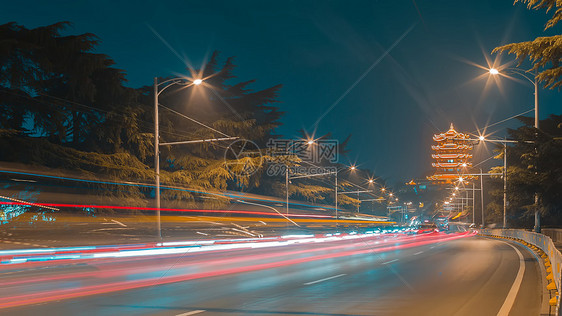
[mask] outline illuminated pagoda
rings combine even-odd
[[[435,173],[427,178],[432,181],[450,183],[457,181],[461,177],[466,180],[475,178],[476,177],[466,175],[466,169],[472,167],[472,151],[473,147],[470,142],[470,135],[457,132],[452,123],[450,128],[447,132],[433,135],[433,139],[437,144],[432,146],[433,153],[432,157],[434,161],[432,165],[435,169]]]

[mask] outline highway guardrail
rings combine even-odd
[[[478,234],[489,236],[494,236],[507,238],[511,238],[523,241],[538,248],[543,251],[546,256],[545,261],[545,265],[547,273],[547,280],[552,283],[546,288],[553,291],[553,285],[557,286],[554,290],[557,290],[556,299],[556,315],[561,315],[559,293],[562,283],[561,267],[562,263],[562,254],[555,246],[551,238],[543,234],[517,229],[481,229]]]

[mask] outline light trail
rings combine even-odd
[[[31,283],[63,280],[92,277],[115,278],[121,276],[124,272],[147,273],[156,272],[161,269],[161,265],[154,267],[148,267],[143,266],[145,258],[133,258],[127,256],[125,257],[113,257],[104,259],[92,258],[88,261],[83,259],[78,261],[70,259],[55,260],[54,264],[58,265],[63,264],[89,263],[94,266],[99,270],[87,272],[77,272],[49,277],[37,277],[25,280],[20,279],[10,282],[3,282],[3,286]],[[176,256],[156,256],[154,259],[159,261],[159,263],[164,264],[169,260],[174,263],[176,269],[192,267],[203,264],[207,267],[220,264],[227,265],[233,265],[245,262],[252,262],[290,256],[290,257],[330,251],[337,251],[347,249],[351,246],[347,243],[330,246],[315,247],[311,249],[295,250],[287,250],[281,249],[274,252],[263,254],[248,254],[252,249],[265,248],[276,246],[283,246],[283,244],[276,242],[257,246],[253,245],[236,249],[243,252],[244,256],[213,259],[211,260],[203,259],[202,261],[190,259],[187,263],[181,263],[177,262]],[[394,244],[398,242],[404,243],[422,240],[429,241],[434,240],[441,241],[442,236],[435,234],[430,234],[421,236],[394,236],[383,240],[382,243],[378,241],[375,243],[364,238],[357,247],[364,249],[375,249],[390,244]],[[103,267],[108,264],[123,264],[109,270]],[[296,246],[303,245],[303,243],[284,244],[286,246],[292,245]],[[337,239],[330,239],[335,242],[346,240],[341,238]],[[213,254],[222,253],[215,248]],[[234,249],[222,248],[222,252]],[[186,249],[182,255],[189,253],[189,249]],[[35,264],[39,262],[29,262]],[[18,267],[23,266],[20,263]]]
[[[123,186],[130,186],[151,189],[155,189],[155,185],[147,183],[125,181],[125,182],[108,181],[66,177],[19,171],[11,170],[0,170],[0,174],[10,174],[36,177],[43,178],[76,182]],[[210,195],[234,199],[238,199],[242,198],[248,200],[267,202],[282,202],[273,198],[260,198],[249,196],[243,192],[210,192],[174,186],[161,185],[161,190],[173,190],[192,193]],[[311,207],[311,205],[300,203],[291,202],[290,205],[298,206]],[[315,206],[315,207],[327,210],[335,210],[335,208],[330,206]]]
[[[344,235],[318,238],[343,243],[321,249],[300,249],[282,254],[275,251],[246,255],[248,249],[240,249],[241,253],[237,256],[228,253],[227,258],[221,257],[194,263],[192,259],[186,261],[186,266],[197,264],[201,267],[212,269],[208,271],[202,271],[198,269],[183,270],[175,267],[171,272],[177,274],[160,277],[146,272],[152,269],[162,269],[163,263],[160,258],[152,263],[152,265],[141,270],[126,262],[111,271],[106,270],[83,272],[74,275],[79,278],[83,277],[90,282],[96,281],[105,283],[82,285],[76,282],[54,283],[54,290],[45,291],[43,286],[31,286],[32,293],[15,293],[10,289],[10,295],[0,298],[0,308],[4,308],[35,304],[99,294],[105,294],[120,291],[206,278],[274,268],[334,258],[398,250],[467,237],[473,234],[465,233],[447,235],[438,233],[418,236],[403,236],[385,239],[381,236],[369,233],[371,239],[381,238],[385,243],[376,247],[363,242],[358,243],[353,241],[358,235]],[[36,276],[24,276],[30,279],[44,282],[69,279],[65,274],[61,278],[50,280],[46,277],[42,280]],[[23,283],[13,283],[4,285],[4,291],[14,285],[20,290]],[[307,257],[298,257],[294,252],[309,253]],[[268,262],[257,262],[266,258],[273,260]],[[93,274],[87,273],[97,273],[97,278],[92,278]],[[242,263],[242,266],[233,266],[237,263]],[[297,244],[299,239],[292,240]],[[306,237],[301,239],[306,240],[311,238]],[[305,245],[294,245],[301,247]]]
[[[229,250],[286,246],[294,244],[319,243],[339,241],[354,239],[368,240],[381,235],[373,234],[343,234],[336,236],[329,234],[320,237],[312,235],[291,235],[268,238],[257,238],[222,240],[211,240],[162,243],[139,244],[135,245],[98,246],[82,247],[72,247],[37,249],[10,250],[0,251],[0,265],[6,265],[39,262],[70,260],[81,260],[109,258],[142,257],[181,254],[187,251],[192,253],[222,250]],[[401,239],[392,239],[397,242]]]
[[[35,205],[39,207],[54,207],[77,208],[111,209],[126,210],[153,211],[159,210],[157,208],[151,207],[115,206],[105,205],[74,204],[50,203],[38,203],[32,204],[24,202],[0,202],[0,205]],[[276,216],[285,217],[285,215],[268,212],[233,210],[223,210],[201,209],[189,209],[167,208],[159,208],[162,212],[177,212],[200,213],[229,213],[238,214],[259,215]],[[333,216],[328,215],[306,214],[288,214],[289,217],[325,218],[333,218]]]

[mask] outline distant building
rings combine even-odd
[[[474,176],[466,175],[466,169],[472,167],[472,151],[473,147],[470,143],[470,135],[457,132],[452,123],[450,128],[447,132],[433,135],[433,140],[437,143],[431,147],[433,151],[432,157],[434,161],[432,165],[435,169],[435,173],[426,179],[439,183],[451,183],[459,180],[460,176],[463,180],[474,179]]]

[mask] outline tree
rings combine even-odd
[[[562,87],[562,35],[556,35],[547,37],[539,37],[532,41],[509,44],[494,48],[493,52],[503,52],[507,51],[510,54],[515,54],[520,66],[528,57],[533,65],[530,71],[538,71],[537,81],[544,83],[545,87],[556,88]],[[545,30],[549,29],[553,27],[562,20],[562,1],[558,0],[515,0],[516,3],[519,2],[526,4],[529,9],[538,10],[555,11],[546,24]]]
[[[12,22],[0,26],[0,143],[13,150],[0,152],[0,159],[82,172],[86,177],[95,176],[134,181],[150,181],[154,173],[149,169],[153,164],[153,93],[151,85],[136,89],[125,87],[125,71],[114,68],[114,61],[108,56],[94,52],[100,40],[95,34],[63,35],[70,23],[66,22],[30,29]],[[216,138],[228,135],[250,140],[263,149],[262,156],[267,159],[266,145],[268,140],[278,138],[276,131],[283,113],[277,106],[281,84],[255,91],[251,87],[257,80],[237,80],[234,58],[230,57],[221,62],[218,52],[214,52],[207,63],[191,73],[205,79],[201,87],[173,85],[160,95],[160,142],[167,142]],[[215,142],[161,147],[161,183],[199,190],[251,190],[263,185],[275,189],[284,186],[284,178],[267,176],[263,167],[251,175],[240,172],[246,165],[259,164],[258,158],[247,157],[234,161],[224,155],[229,143]],[[298,198],[315,201],[331,198],[332,184],[315,183],[304,180],[291,189],[291,194]],[[169,204],[195,200],[197,195],[187,190],[164,190],[163,194]],[[132,198],[150,194],[149,190],[130,192]],[[355,205],[359,201],[342,198],[340,204]],[[344,154],[349,138],[339,145],[340,154]],[[203,123],[196,124],[185,116]],[[298,159],[294,156],[291,161],[298,164]],[[342,180],[341,186],[350,185]]]
[[[25,133],[48,138],[52,143],[69,145],[75,148],[90,151],[99,151],[107,153],[118,152],[124,147],[141,149],[136,152],[146,155],[147,137],[139,132],[140,116],[145,109],[138,101],[139,95],[137,91],[123,86],[125,75],[123,71],[111,67],[115,64],[107,55],[92,53],[100,40],[92,33],[66,36],[61,34],[71,23],[59,22],[48,26],[29,29],[12,22],[0,26],[0,128],[14,129]]]
[[[524,226],[532,225],[532,220],[534,212],[534,196],[537,192],[541,200],[539,204],[541,215],[545,217],[544,224],[549,225],[557,225],[562,224],[560,217],[562,213],[562,157],[562,129],[558,127],[562,122],[562,116],[552,114],[549,118],[541,121],[541,129],[537,138],[533,124],[533,118],[520,118],[524,125],[515,130],[509,129],[510,138],[520,141],[513,146],[509,146],[507,150],[508,198],[508,214],[511,225]],[[503,180],[497,178],[492,183],[491,194],[494,201],[487,207],[497,215],[503,214]],[[491,171],[495,173],[501,173],[504,167],[495,167]],[[503,160],[503,147],[498,149],[499,155],[495,157]],[[528,141],[536,139],[536,144]]]

